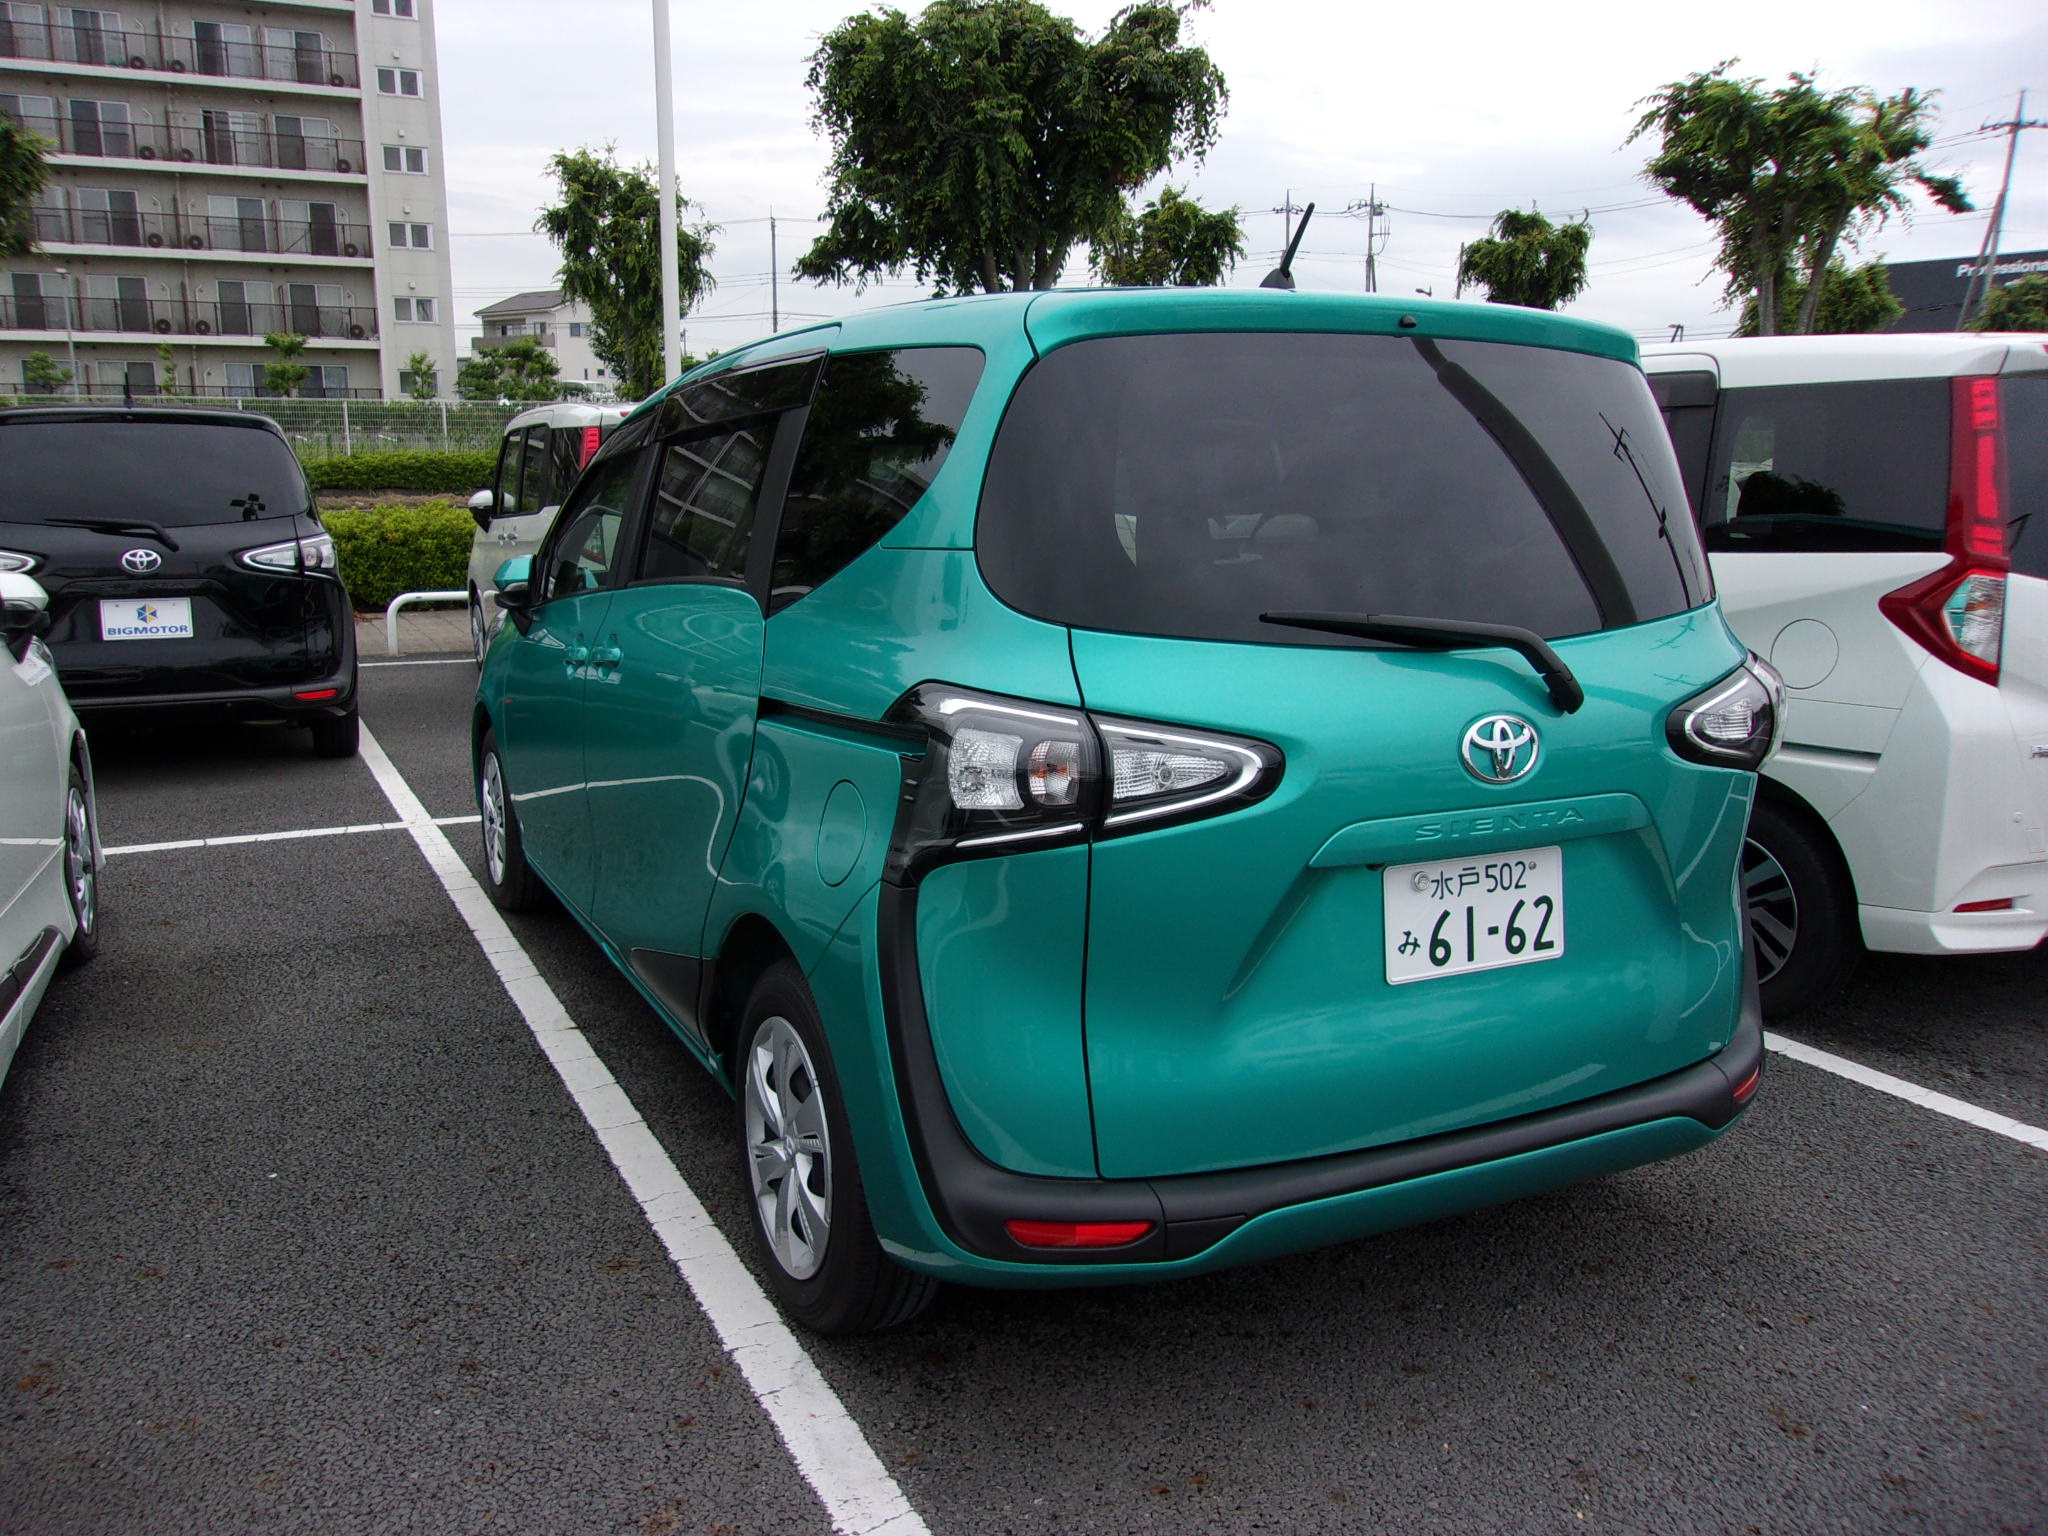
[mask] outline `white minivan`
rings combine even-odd
[[[1826,999],[1847,976],[1863,949],[1942,955],[2032,948],[2048,933],[2048,336],[1956,333],[1743,339],[1646,347],[1643,362],[1678,452],[1726,615],[1741,637],[1784,676],[1784,745],[1765,769],[1745,859],[1745,880],[1766,1010],[1783,1015]]]
[[[473,647],[479,666],[497,613],[490,603],[495,591],[494,574],[506,559],[534,553],[568,487],[610,431],[634,407],[563,403],[540,406],[517,415],[505,426],[492,484],[475,492],[467,503],[479,528],[473,540],[467,583]]]

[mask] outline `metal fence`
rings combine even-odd
[[[402,449],[496,449],[505,424],[535,402],[491,403],[456,401],[369,400],[248,397],[94,394],[81,396],[69,393],[0,398],[0,404],[55,405],[89,404],[167,406],[191,405],[217,409],[245,409],[277,421],[303,459]]]

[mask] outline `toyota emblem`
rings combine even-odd
[[[158,569],[162,563],[162,556],[154,550],[146,548],[135,548],[125,551],[119,559],[123,569],[134,575],[146,575]]]
[[[1484,782],[1507,783],[1523,778],[1535,768],[1539,757],[1540,745],[1535,727],[1520,717],[1502,714],[1485,717],[1471,725],[1464,734],[1460,756],[1467,770]]]

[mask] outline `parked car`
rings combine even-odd
[[[635,411],[584,470],[536,556],[499,572],[507,615],[481,673],[472,738],[489,891],[508,909],[554,894],[737,1099],[733,1133],[771,1283],[793,1317],[826,1332],[881,1326],[916,1312],[936,1279],[1037,1287],[1183,1276],[1431,1218],[1706,1145],[1735,1121],[1758,1083],[1763,1047],[1736,875],[1758,765],[1773,744],[1776,684],[1723,624],[1633,342],[1619,332],[1520,309],[1294,293],[1136,290],[976,298],[875,311],[720,357]]]
[[[494,574],[506,559],[533,554],[574,477],[593,457],[607,432],[625,417],[630,407],[564,403],[541,406],[516,415],[505,427],[492,484],[473,493],[468,505],[477,524],[467,580],[473,648],[480,666],[497,610],[492,603]]]
[[[303,470],[278,426],[265,417],[234,411],[114,407],[0,409],[0,570],[33,575],[49,595],[50,647],[72,704],[89,726],[118,722],[235,720],[307,726],[321,756],[348,757],[358,749],[357,668],[352,610]]]
[[[1787,1014],[1833,996],[1863,950],[1948,954],[2033,948],[2048,930],[2048,347],[2040,335],[1905,334],[1732,340],[1649,348],[1644,360],[1676,445],[1728,619],[1750,648],[1774,661],[1786,683],[1786,745],[1766,769],[1744,867],[1767,1014]]]
[[[47,597],[35,579],[14,571],[0,575],[0,776],[0,963],[0,1079],[5,1077],[27,1025],[59,964],[80,964],[96,951],[99,940],[97,887],[101,858],[90,759],[85,736],[64,695],[48,648],[38,636],[47,624]]]

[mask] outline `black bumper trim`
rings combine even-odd
[[[1016,1173],[991,1163],[972,1146],[951,1110],[932,1043],[916,956],[916,887],[881,886],[878,941],[885,1017],[901,1109],[924,1191],[948,1237],[972,1254],[1012,1262],[1107,1264],[1173,1261],[1198,1255],[1251,1218],[1286,1207],[1470,1167],[1668,1118],[1687,1117],[1714,1131],[1729,1125],[1741,1110],[1733,1090],[1762,1065],[1764,1051],[1761,1008],[1752,966],[1746,975],[1739,1020],[1732,1041],[1713,1057],[1657,1079],[1561,1108],[1385,1147],[1224,1172],[1141,1179],[1060,1179]],[[1140,1241],[1110,1249],[1065,1250],[1027,1248],[1010,1238],[1003,1223],[1016,1219],[1075,1222],[1148,1221],[1153,1229]]]
[[[13,1009],[51,955],[63,943],[62,934],[55,926],[46,926],[30,946],[6,972],[0,972],[0,1018],[5,1018]]]

